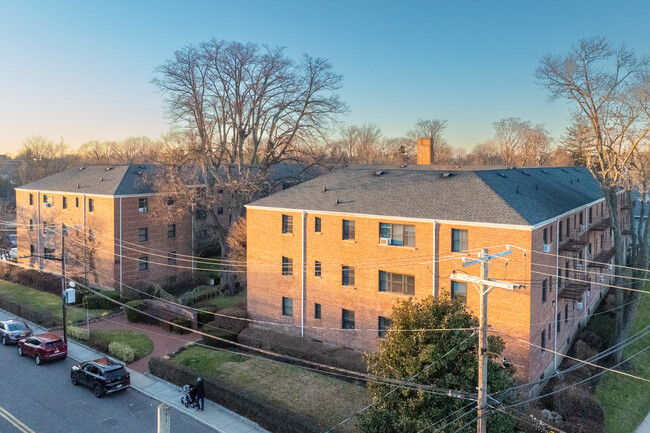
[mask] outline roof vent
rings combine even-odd
[[[545,174],[548,174],[548,171],[544,169],[541,169],[541,172]]]
[[[322,191],[323,193],[327,192],[327,187],[325,186],[324,185]]]
[[[143,174],[143,172],[141,171],[137,171],[136,174],[142,176]]]
[[[499,173],[501,172],[497,173],[498,175],[504,178],[508,177],[503,173]]]
[[[79,168],[80,171],[85,170],[85,167],[83,166]]]
[[[336,198],[336,200],[335,204],[338,205],[340,203],[338,198],[337,200]]]
[[[139,168],[142,169],[146,169],[146,166],[142,165],[140,165]]]
[[[80,184],[78,182],[77,184],[77,188],[79,189],[80,188]]]
[[[448,178],[453,176],[455,174],[448,172],[443,172],[445,173],[441,173],[440,176],[442,178]]]
[[[521,173],[527,176],[531,176],[530,175],[527,171],[523,170],[522,172],[521,170]]]
[[[102,175],[101,180],[102,183],[104,181],[104,177]]]
[[[376,176],[380,176],[386,173],[385,172],[385,171],[378,170],[380,171],[375,171],[374,175]]]
[[[113,170],[113,167],[108,167],[104,170],[109,171]]]
[[[566,173],[568,173],[568,172],[565,168],[561,168],[562,171]]]
[[[517,186],[516,193],[519,194],[520,194],[520,189],[518,184]]]
[[[406,166],[408,165],[402,165],[399,167],[404,168],[408,167]]]

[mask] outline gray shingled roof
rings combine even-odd
[[[153,165],[137,165],[98,165],[74,167],[19,187],[19,189],[82,194],[109,195],[131,195],[148,194],[154,192],[153,183],[159,168]],[[321,172],[312,166],[305,171],[304,166],[297,164],[278,164],[271,167],[268,177],[271,181],[285,181],[293,179],[302,181],[317,176]],[[188,179],[194,177],[188,175]]]
[[[534,225],[603,197],[599,184],[586,168],[540,168],[461,171],[442,171],[420,166],[402,168],[374,166],[356,166],[340,169],[251,203],[249,206],[316,211],[367,214],[371,215],[518,225]],[[449,177],[443,177],[443,173],[450,173]]]

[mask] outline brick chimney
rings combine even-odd
[[[429,165],[433,164],[433,157],[432,138],[417,138],[417,165]]]

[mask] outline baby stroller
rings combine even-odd
[[[186,408],[190,407],[194,407],[196,404],[196,399],[194,387],[192,387],[189,385],[184,385],[183,388],[185,395],[181,397],[181,404],[183,404]]]

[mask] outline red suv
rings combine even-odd
[[[58,335],[51,333],[46,333],[20,340],[18,344],[18,356],[26,355],[34,357],[36,364],[40,365],[45,361],[49,361],[59,359],[65,359],[67,356],[67,345]]]

